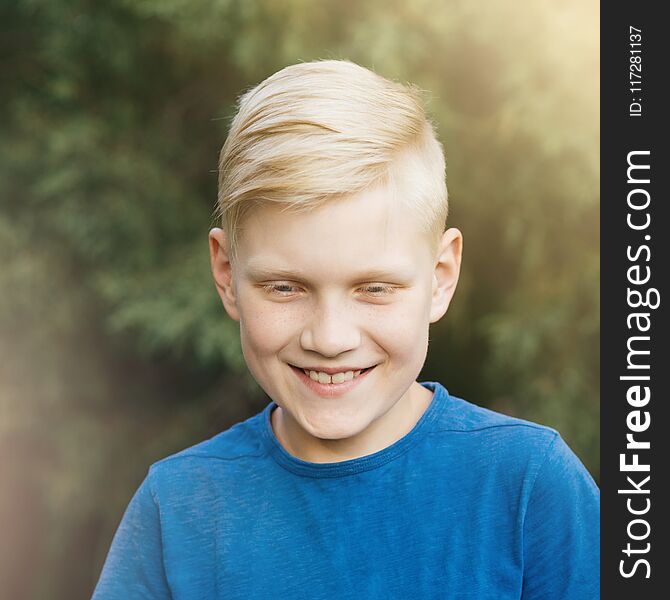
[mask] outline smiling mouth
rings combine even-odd
[[[289,365],[298,372],[303,374],[314,382],[327,385],[337,385],[351,381],[357,378],[371,370],[377,365],[354,371],[341,372],[331,375],[324,373],[301,368],[294,365]]]

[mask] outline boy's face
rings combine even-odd
[[[243,353],[249,369],[258,383],[280,408],[273,415],[273,426],[281,427],[281,437],[296,454],[316,455],[306,447],[341,443],[371,452],[391,443],[409,431],[412,413],[428,391],[416,382],[427,353],[429,325],[443,316],[455,289],[460,265],[461,235],[455,228],[446,231],[436,254],[431,251],[429,240],[420,230],[410,210],[391,204],[385,189],[381,188],[334,201],[307,212],[295,213],[272,206],[261,207],[246,218],[238,247],[238,257],[233,266],[228,261],[222,229],[213,229],[210,235],[213,274],[228,314],[239,322]],[[302,370],[366,371],[350,380],[351,372],[330,382],[321,374],[316,382]]]

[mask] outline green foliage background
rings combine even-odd
[[[346,58],[430,91],[432,113],[446,150],[452,224],[463,230],[465,243],[462,279],[448,315],[433,328],[423,379],[440,380],[454,393],[475,403],[556,427],[598,479],[599,355],[599,157],[598,2],[431,0],[321,0],[21,0],[0,7],[0,441],[0,581],[8,598],[89,598],[123,509],[151,462],[212,435],[265,406],[266,400],[244,369],[237,325],[225,315],[209,277],[207,237],[216,195],[216,163],[237,94],[289,63],[318,58]]]

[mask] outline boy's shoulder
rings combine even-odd
[[[471,465],[480,462],[490,468],[494,462],[504,468],[508,468],[515,464],[522,469],[532,466],[539,467],[549,452],[565,445],[558,431],[548,426],[502,413],[479,405],[450,394],[439,384],[436,385],[443,390],[446,399],[445,408],[441,412],[431,430],[431,446],[436,453],[443,451],[451,454],[454,450],[467,456]]]
[[[263,420],[266,416],[264,410],[243,421],[236,423],[212,437],[164,457],[151,464],[149,470],[150,474],[175,474],[181,472],[196,474],[201,469],[211,469],[212,461],[233,466],[236,463],[246,463],[262,457],[267,453],[262,444],[260,433]]]
[[[541,439],[553,439],[558,433],[555,429],[538,423],[505,414],[450,394],[444,390],[448,398],[447,409],[441,413],[435,428],[436,431],[468,432],[473,433],[488,431],[502,435],[518,436]]]

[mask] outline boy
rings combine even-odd
[[[554,430],[480,408],[450,395],[439,382],[416,382],[427,354],[429,326],[446,314],[460,271],[462,236],[458,229],[444,229],[447,213],[444,156],[417,89],[391,82],[351,62],[327,60],[293,65],[279,71],[242,96],[221,154],[218,204],[223,226],[210,231],[211,266],[217,290],[229,316],[239,322],[243,353],[250,372],[272,400],[261,413],[201,443],[154,463],[131,501],[116,534],[94,594],[96,600],[111,598],[308,598],[594,599],[599,597],[599,491],[587,471]]]

